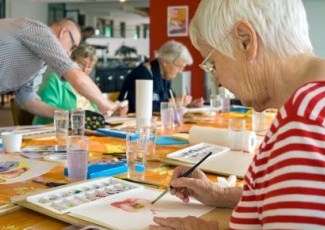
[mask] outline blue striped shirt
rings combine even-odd
[[[0,19],[0,94],[11,91],[15,91],[18,104],[22,105],[27,102],[39,97],[37,94],[38,87],[42,81],[42,75],[45,71],[48,63],[60,76],[69,70],[78,68],[78,65],[72,61],[52,30],[46,25],[37,21],[25,18],[14,18],[10,19]]]

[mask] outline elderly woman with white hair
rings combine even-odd
[[[266,135],[245,176],[243,188],[237,187],[222,188],[214,184],[199,170],[194,171],[188,179],[180,177],[187,168],[181,167],[175,169],[171,182],[171,192],[185,202],[189,202],[190,196],[205,204],[220,207],[234,207],[229,226],[232,229],[325,229],[325,70],[325,60],[314,55],[308,33],[308,25],[302,0],[202,0],[190,24],[190,37],[193,44],[205,58],[200,66],[206,71],[214,74],[217,83],[229,89],[247,106],[251,106],[259,112],[269,108],[278,108],[278,114]],[[165,218],[155,217],[154,221],[158,224],[149,229],[218,229],[218,224],[194,217],[178,218]]]
[[[153,79],[153,112],[160,112],[160,102],[168,101],[171,96],[170,94],[171,86],[171,80],[175,78],[178,74],[182,72],[187,65],[191,65],[193,61],[192,57],[186,46],[179,42],[171,40],[163,44],[157,52],[156,55],[156,59],[146,63],[142,63],[137,67],[125,78],[119,95],[118,100],[122,101],[126,98],[129,102],[129,112],[135,112],[136,108],[135,91],[135,81],[141,79]],[[185,100],[193,106],[202,106],[204,102],[202,98],[191,101],[192,97],[189,97]]]

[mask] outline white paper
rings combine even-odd
[[[53,126],[43,125],[34,125],[32,126],[16,126],[0,128],[0,133],[5,132],[11,132],[20,133],[24,136],[41,134],[54,132],[54,128]]]
[[[136,80],[136,119],[137,127],[139,126],[141,118],[146,118],[150,119],[152,116],[152,108],[153,88],[153,81],[151,80]]]
[[[215,128],[199,126],[192,126],[189,132],[189,140],[190,144],[197,144],[203,142],[219,145],[228,147],[232,148],[231,143],[234,142],[239,142],[242,140],[231,140],[230,137],[228,129]],[[254,152],[257,146],[257,138],[255,132],[249,131],[244,131],[243,140],[243,150],[247,152]],[[236,138],[240,139],[238,134],[232,137]]]
[[[129,117],[113,116],[112,117],[106,118],[105,121],[106,122],[110,124],[114,124],[112,125],[118,124],[122,124],[127,122],[131,122],[135,121],[135,119],[130,117]]]
[[[94,204],[90,204],[79,208],[73,209],[69,215],[95,223],[102,226],[115,229],[132,230],[148,229],[149,224],[154,224],[153,219],[154,216],[167,217],[185,217],[189,215],[198,217],[214,209],[214,207],[207,206],[193,200],[188,204],[184,203],[176,197],[168,193],[159,200],[153,205],[149,203],[164,191],[146,188],[145,188],[145,190],[134,194],[127,194],[119,196],[111,200],[107,200],[104,202]],[[124,201],[131,198],[138,199],[145,203],[144,208],[140,208],[136,211],[126,211],[121,208],[112,205],[113,202]]]
[[[0,156],[0,184],[7,184],[19,182],[23,181],[28,180],[41,175],[48,172],[58,164],[53,163],[35,160],[30,160],[23,158],[12,157]]]

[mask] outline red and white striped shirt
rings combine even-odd
[[[300,87],[279,111],[265,138],[244,179],[245,183],[241,200],[233,211],[230,223],[231,229],[313,229],[325,229],[325,81],[308,83]]]

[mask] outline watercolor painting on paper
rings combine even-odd
[[[145,188],[145,189],[134,193],[122,194],[111,199],[104,199],[99,202],[95,202],[91,204],[79,207],[72,210],[68,215],[70,215],[108,228],[128,230],[147,229],[150,224],[153,224],[153,216],[170,217],[185,217],[189,215],[194,216],[200,216],[214,209],[214,207],[210,207],[193,200],[188,204],[184,203],[176,197],[168,193],[153,205],[151,203],[157,196],[161,194],[162,190],[160,190]]]
[[[8,184],[20,182],[31,179],[35,177],[39,176],[49,171],[54,167],[57,165],[54,163],[44,162],[42,161],[30,160],[22,158],[8,157],[4,156],[0,156],[0,184]]]

